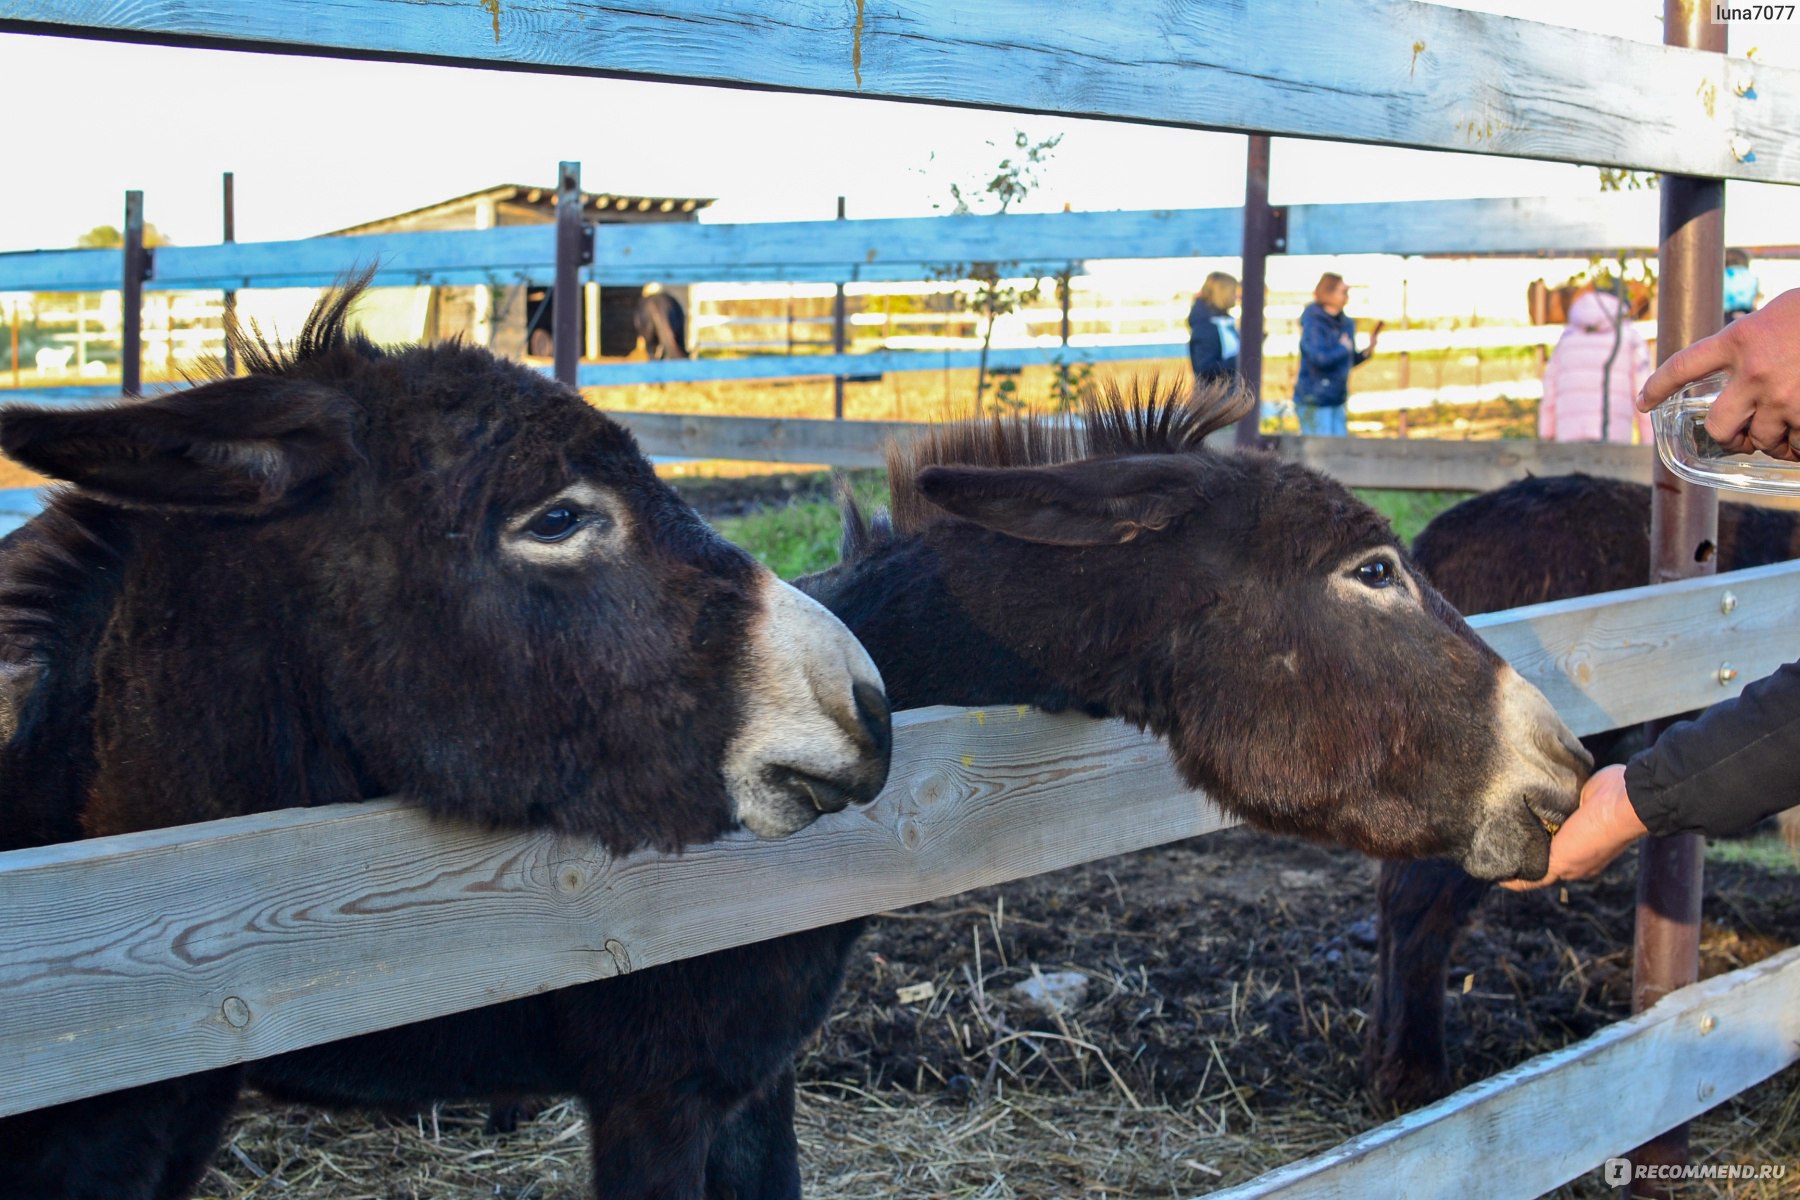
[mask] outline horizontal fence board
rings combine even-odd
[[[1571,728],[1583,736],[1707,706],[1737,694],[1746,683],[1800,657],[1800,561],[1708,576],[1471,617],[1470,624],[1548,697]],[[1719,668],[1729,662],[1738,675],[1721,684]],[[1728,593],[1734,599],[1729,613],[1721,601]]]
[[[544,834],[492,834],[432,821],[397,801],[288,812],[0,854],[0,909],[9,919],[0,968],[0,1114],[173,1074],[226,1064],[685,957],[1212,831],[1229,823],[1199,794],[1182,788],[1160,743],[1121,724],[1008,707],[988,710],[924,709],[898,717],[891,784],[868,809],[831,815],[783,843],[733,837],[674,856],[640,855],[614,861],[587,842]],[[1586,733],[1690,707],[1697,687],[1678,665],[1721,658],[1774,665],[1764,650],[1792,622],[1799,563],[1668,586],[1670,596],[1622,592],[1611,615],[1593,598],[1478,619],[1479,628]],[[1727,589],[1741,596],[1733,620],[1698,622],[1677,637],[1685,605],[1715,609]],[[1639,670],[1647,646],[1674,665],[1666,680]]]
[[[650,0],[627,7],[600,0],[509,0],[502,6],[422,4],[408,0],[108,0],[0,0],[0,29],[751,86],[1514,156],[1707,176],[1800,182],[1800,144],[1781,115],[1800,109],[1800,70],[1405,0],[1371,0],[1351,7],[1324,0],[1245,0],[1229,5],[1124,0],[1067,10],[1049,21],[1037,0],[996,0],[974,7],[951,0],[878,0],[858,5],[812,0],[716,5],[694,0]],[[1654,87],[1595,89],[1590,82],[1601,64],[1608,78],[1656,81]]]
[[[1124,725],[1009,707],[990,711],[924,709],[897,718],[895,768],[883,797],[869,809],[833,814],[781,843],[737,835],[672,856],[608,857],[588,842],[548,835],[503,835],[435,822],[396,801],[277,813],[0,855],[0,904],[8,929],[0,954],[0,1114],[236,1061],[601,977],[1215,830],[1230,823],[1176,778],[1161,743]]]
[[[1478,1194],[1485,1200],[1529,1200],[1544,1195],[1767,1078],[1800,1057],[1800,946],[1765,961],[1673,992],[1645,1012],[1617,1022],[1572,1045],[1540,1056],[1310,1158],[1275,1170],[1244,1185],[1209,1193],[1208,1200],[1366,1200],[1370,1197],[1431,1197]]]
[[[973,7],[948,0],[884,0],[849,6],[830,0],[752,0],[726,8],[691,0],[657,0],[625,9],[596,0],[511,0],[492,15],[481,5],[418,4],[415,0],[263,0],[250,8],[230,0],[0,0],[0,31],[38,32],[518,68],[857,95],[1478,153],[1700,175],[1800,183],[1800,146],[1777,116],[1800,107],[1800,70],[1402,0],[1343,6],[1320,0],[1247,0],[1231,5],[1175,4],[1169,0],[1125,0],[1070,9],[1049,23],[1036,0],[1001,0]],[[1611,77],[1657,81],[1653,88],[1594,88],[1597,64]]]
[[[1559,443],[1520,439],[1461,441],[1425,439],[1308,437],[1283,435],[1272,440],[1274,450],[1284,458],[1307,465],[1352,486],[1408,490],[1487,491],[1529,475],[1540,476],[1577,473],[1649,483],[1653,452],[1650,447],[1589,443]]]
[[[594,263],[581,269],[583,281],[611,284],[722,282],[878,282],[930,280],[948,267],[998,261],[1014,275],[1050,275],[1095,259],[1235,257],[1241,252],[1242,209],[1218,208],[724,224],[682,222],[596,225]],[[1289,207],[1288,254],[1582,255],[1654,248],[1658,234],[1658,203],[1653,192],[1586,196],[1293,205]],[[328,285],[354,269],[376,265],[378,286],[546,284],[553,282],[553,224],[472,230],[367,234],[282,241],[156,247],[148,290],[214,290]],[[85,292],[119,288],[122,256],[116,248],[0,252],[0,291]],[[1738,244],[1792,242],[1794,229],[1772,223],[1766,206],[1726,218],[1728,237]]]

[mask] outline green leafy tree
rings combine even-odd
[[[1034,142],[1025,131],[1015,130],[1011,148],[1004,154],[990,177],[968,185],[952,181],[950,189],[952,215],[980,213],[1003,216],[1015,205],[1029,196],[1040,184],[1040,169],[1051,158],[1063,135],[1057,135]],[[976,397],[978,409],[986,398],[988,377],[988,362],[996,319],[1037,301],[1042,292],[1041,281],[1035,279],[1021,287],[1010,277],[1017,276],[1022,264],[1016,261],[982,261],[948,265],[937,272],[939,278],[965,280],[975,284],[974,294],[960,298],[966,309],[979,315],[982,334]],[[1005,378],[996,388],[996,403],[1009,407],[1022,406],[1015,379]]]
[[[76,243],[76,248],[117,248],[123,246],[124,240],[122,232],[114,225],[99,225],[80,235]],[[146,222],[144,228],[144,245],[151,247],[171,244],[170,239],[160,233],[152,223]]]

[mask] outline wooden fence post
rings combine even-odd
[[[1720,179],[1669,175],[1661,181],[1661,238],[1659,255],[1658,360],[1718,330],[1722,324],[1724,184]],[[1645,840],[1640,850],[1633,964],[1633,1011],[1643,1011],[1669,992],[1698,980],[1704,839],[1693,833]],[[1713,490],[1681,481],[1658,460],[1653,465],[1651,584],[1713,573],[1716,569],[1717,495]],[[1723,53],[1726,47],[1726,27],[1707,22],[1702,6],[1687,0],[1664,0],[1665,43]],[[1627,1154],[1633,1165],[1675,1165],[1687,1162],[1688,1130],[1683,1124]],[[1657,1180],[1641,1180],[1628,1185],[1632,1197],[1658,1198],[1672,1195],[1673,1185]],[[1651,722],[1652,738],[1671,722]]]
[[[136,397],[142,395],[142,315],[143,283],[148,274],[149,263],[144,244],[143,193],[133,189],[126,193],[122,256],[121,389],[124,395]]]

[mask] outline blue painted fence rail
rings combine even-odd
[[[596,226],[594,263],[581,269],[583,281],[616,284],[752,281],[839,282],[930,279],[943,266],[983,261],[1026,264],[1016,273],[1052,273],[1088,259],[1234,257],[1241,251],[1242,209],[1220,208],[705,225],[692,223]],[[1579,198],[1521,198],[1293,206],[1289,211],[1288,254],[1580,254],[1654,248],[1658,227],[1655,195],[1630,193]],[[353,269],[375,264],[377,286],[543,284],[553,281],[554,225],[479,230],[381,234],[155,249],[147,290],[207,290],[326,286]],[[119,288],[121,264],[118,250],[40,250],[0,254],[0,292],[93,292]],[[1732,239],[1750,245],[1790,240],[1793,233],[1734,224]]]
[[[594,0],[507,0],[504,5],[421,3],[414,0],[272,0],[233,4],[166,0],[0,0],[0,30],[96,37],[730,85],[927,102],[1583,163],[1711,177],[1800,183],[1800,140],[1791,136],[1791,115],[1800,109],[1800,70],[1409,0],[1367,0],[1351,5],[1305,0],[1236,0],[1232,4],[1129,0],[1051,8],[1033,0],[872,0],[849,5],[841,0],[641,0],[625,6]],[[1609,79],[1655,81],[1655,87],[1593,87],[1596,70]]]

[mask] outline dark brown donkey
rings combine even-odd
[[[0,446],[17,461],[73,484],[0,555],[1,849],[259,811],[403,793],[440,817],[592,835],[614,852],[693,845],[740,825],[781,836],[880,790],[888,766],[889,726],[878,674],[856,641],[822,609],[718,537],[654,475],[629,435],[566,388],[484,352],[453,345],[381,351],[343,329],[354,288],[323,302],[290,352],[238,337],[236,351],[251,373],[154,400],[87,410],[0,409]],[[407,1103],[526,1087],[583,1095],[609,1194],[674,1196],[699,1175],[710,1127],[780,1063],[734,1041],[758,1032],[655,985],[604,991],[579,987],[258,1064],[254,1075],[273,1089],[369,1103]],[[244,1072],[227,1068],[0,1120],[0,1196],[8,1200],[174,1200],[188,1194],[212,1152]]]
[[[998,418],[945,427],[889,455],[893,526],[872,536],[852,512],[841,566],[799,582],[853,629],[881,667],[896,705],[1025,703],[1123,717],[1162,736],[1185,779],[1255,826],[1329,839],[1387,857],[1451,856],[1487,879],[1542,872],[1549,850],[1544,824],[1570,811],[1589,760],[1546,701],[1483,643],[1416,573],[1385,520],[1334,481],[1267,455],[1211,452],[1202,439],[1239,419],[1250,401],[1238,392],[1090,396],[1080,423]],[[711,1197],[768,1200],[797,1196],[791,1068],[725,1129],[710,1162]],[[859,923],[787,939],[820,959],[819,973],[834,988]]]
[[[1435,518],[1415,539],[1414,559],[1444,596],[1465,613],[1481,613],[1637,586],[1649,581],[1650,489],[1641,484],[1574,475],[1526,479],[1464,501]],[[1449,861],[1383,863],[1378,894],[1377,981],[1365,1061],[1372,1086],[1388,1102],[1409,1107],[1441,1097],[1452,1089],[1445,1037],[1445,986],[1454,939],[1490,886]],[[1800,556],[1800,526],[1794,513],[1734,504],[1720,505],[1718,559],[1721,571],[1758,566]],[[1598,763],[1622,762],[1643,745],[1641,726],[1583,739]]]

